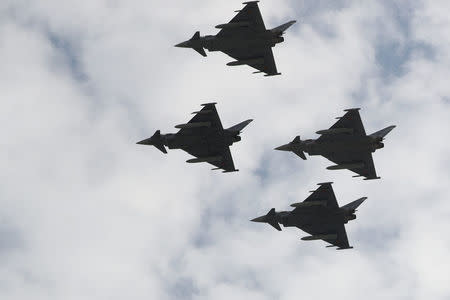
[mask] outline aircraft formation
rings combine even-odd
[[[244,6],[230,22],[216,26],[220,31],[215,35],[200,36],[198,30],[192,38],[174,46],[184,48],[192,48],[206,58],[205,48],[209,51],[220,51],[236,59],[227,66],[248,65],[266,76],[281,75],[277,70],[272,50],[275,45],[284,41],[283,33],[297,21],[290,21],[272,29],[266,29],[258,5],[258,1],[243,2]],[[377,175],[372,155],[375,151],[384,147],[384,138],[395,126],[393,125],[367,135],[358,108],[351,108],[328,129],[317,130],[318,138],[302,140],[297,136],[289,143],[276,147],[275,150],[292,152],[304,160],[307,160],[305,153],[311,156],[320,155],[336,164],[326,168],[333,170],[346,169],[355,173],[354,177],[364,177],[365,180],[380,179]],[[234,143],[241,141],[241,131],[254,120],[249,119],[226,129],[223,128],[215,103],[205,103],[200,110],[193,113],[194,117],[186,123],[174,126],[180,131],[174,133],[162,134],[158,129],[152,136],[137,143],[143,145],[150,145],[167,154],[166,148],[183,150],[193,156],[187,163],[208,163],[214,166],[213,170],[221,170],[225,173],[239,171],[235,167],[230,148]],[[339,208],[331,182],[320,183],[318,188],[302,202],[291,204],[292,211],[277,211],[273,208],[265,215],[252,219],[253,222],[267,223],[281,232],[280,224],[286,227],[296,227],[311,235],[300,238],[304,240],[323,240],[339,250],[352,248],[349,243],[345,228],[348,221],[356,219],[356,209],[368,198],[362,197]]]

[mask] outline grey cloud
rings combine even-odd
[[[0,218],[0,258],[6,259],[4,258],[8,256],[8,254],[21,251],[25,246],[25,242],[18,228],[14,226],[4,218]]]
[[[79,58],[80,54],[79,55],[80,49],[73,46],[73,42],[62,37],[54,34],[48,31],[47,35],[51,43],[55,48],[61,52],[62,56],[62,62],[55,62],[58,64],[65,64],[69,67],[74,78],[82,82],[88,80],[87,76],[84,71]]]

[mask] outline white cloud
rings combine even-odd
[[[294,18],[301,20],[286,33],[286,41],[273,50],[281,76],[269,78],[253,75],[247,67],[229,68],[224,65],[230,60],[220,53],[210,53],[206,59],[189,50],[174,48],[174,44],[190,37],[198,29],[202,34],[215,33],[213,25],[228,21],[241,4],[218,1],[173,2],[137,1],[60,2],[56,1],[4,1],[0,6],[0,94],[2,99],[0,157],[2,168],[0,196],[0,298],[5,299],[124,299],[165,299],[182,298],[205,299],[291,299],[294,295],[318,299],[340,298],[445,299],[450,295],[448,286],[450,241],[448,237],[449,145],[445,138],[449,128],[449,39],[446,1],[403,1],[373,3],[354,1],[320,1],[316,3],[267,0],[259,3],[268,28]],[[300,134],[304,138],[314,138],[317,130],[327,128],[343,108],[360,106],[367,133],[395,123],[398,127],[388,136],[385,147],[373,156],[381,180],[368,182],[353,179],[347,171],[330,172],[324,169],[331,163],[320,157],[311,157],[305,162],[289,154],[271,150]],[[242,142],[231,147],[238,173],[229,174],[214,173],[205,165],[186,165],[187,154],[173,150],[166,156],[151,148],[134,144],[160,128],[165,133],[184,120],[204,102],[216,101],[225,127],[251,117],[256,120],[244,130]],[[247,222],[251,218],[265,213],[272,207],[286,210],[291,202],[303,200],[318,182],[333,181],[340,205],[362,196],[370,197],[358,211],[358,219],[346,227],[354,251],[332,251],[320,243],[300,242],[301,231],[290,228],[279,233],[268,226]]]

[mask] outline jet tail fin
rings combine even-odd
[[[370,136],[374,137],[378,137],[383,138],[391,131],[397,126],[393,125],[391,126],[389,126],[370,135]]]
[[[236,132],[241,132],[247,125],[253,121],[253,119],[249,119],[247,120],[242,122],[231,127],[226,130]]]
[[[362,197],[341,207],[341,208],[354,211],[355,210],[368,198],[366,197]]]
[[[272,29],[270,30],[275,33],[282,34],[291,26],[295,23],[296,23],[296,20],[293,20]]]

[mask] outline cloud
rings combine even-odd
[[[198,30],[203,34],[214,33],[214,25],[228,21],[241,4],[216,1],[173,2],[153,1],[42,2],[19,0],[0,4],[0,91],[2,99],[0,157],[2,168],[0,195],[0,295],[2,299],[124,299],[223,299],[290,299],[295,295],[317,299],[376,299],[448,299],[449,251],[448,224],[449,143],[444,139],[449,125],[449,74],[447,1],[382,1],[375,3],[352,1],[262,1],[260,6],[268,28],[293,18],[300,21],[286,33],[286,42],[274,48],[277,65],[283,76],[268,78],[252,75],[249,67],[227,68],[228,57],[214,52],[203,58],[192,51],[172,47]],[[381,180],[368,182],[353,179],[347,171],[326,171],[329,162],[317,156],[304,161],[272,149],[293,139],[298,133],[303,138],[316,138],[315,131],[329,127],[344,108],[358,106],[368,133],[392,124],[399,125],[387,138],[386,147],[373,155]],[[205,165],[186,165],[187,154],[174,150],[165,156],[151,148],[134,144],[159,129],[169,133],[203,102],[216,101],[224,127],[252,117],[256,120],[244,130],[242,142],[232,146],[233,159],[240,172],[231,174],[214,173]],[[290,203],[303,200],[317,182],[333,181],[340,205],[366,195],[370,198],[358,210],[358,219],[346,227],[354,251],[332,251],[319,242],[300,242],[301,231],[289,228],[280,233],[267,226],[248,222],[250,218],[266,213],[270,208],[287,209]]]

